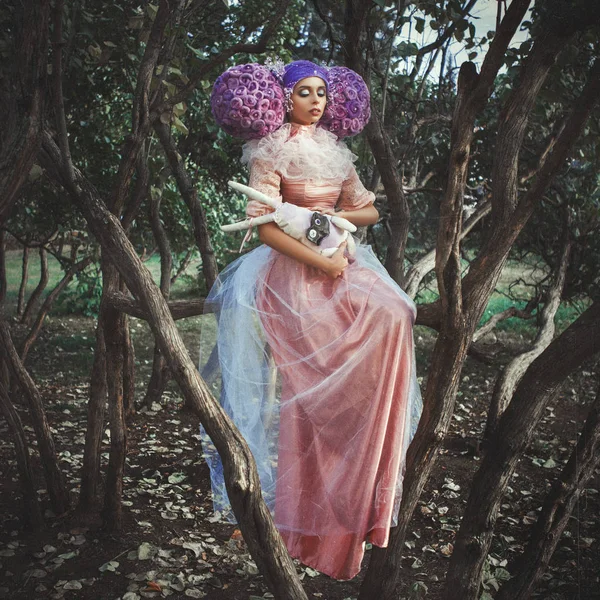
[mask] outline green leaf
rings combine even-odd
[[[172,484],[176,484],[180,483],[186,479],[186,475],[182,472],[178,472],[171,474],[168,478],[168,482]]]
[[[156,16],[158,11],[158,7],[157,5],[149,4],[147,7],[147,13],[150,19],[154,20]]]
[[[415,18],[415,30],[419,33],[424,33],[425,19],[416,17],[418,18]]]
[[[173,123],[176,128],[177,129],[182,133],[185,135],[189,135],[189,130],[177,116],[173,116]],[[169,482],[170,480],[172,478],[169,478]]]
[[[175,115],[180,116],[186,113],[187,107],[186,103],[182,102],[175,105],[173,111]]]

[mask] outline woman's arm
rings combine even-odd
[[[356,210],[346,210],[336,211],[330,208],[320,207],[318,206],[312,207],[309,209],[324,214],[338,216],[344,218],[359,227],[377,223],[379,217],[379,213],[372,203]]]
[[[285,233],[273,222],[258,226],[259,237],[261,241],[277,251],[302,263],[319,269],[326,273],[330,278],[334,279],[340,276],[348,264],[348,261],[344,255],[346,246],[346,242],[342,243],[339,249],[330,257],[326,257],[314,251],[295,239]]]
[[[344,210],[334,213],[335,215],[346,219],[357,226],[363,226],[375,224],[379,218],[379,213],[373,204],[372,204],[356,210]]]

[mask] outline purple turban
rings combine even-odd
[[[329,84],[328,75],[328,70],[326,67],[322,67],[308,60],[297,60],[285,66],[285,70],[283,76],[283,84],[284,88],[293,91],[294,86],[303,79],[315,76],[320,78],[325,82],[327,89]]]

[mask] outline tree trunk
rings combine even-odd
[[[533,529],[526,549],[516,562],[517,570],[513,576],[499,591],[496,600],[527,600],[545,571],[583,489],[600,464],[600,389],[599,389],[578,440],[577,444],[561,474],[556,480],[546,498],[541,512]]]
[[[25,363],[30,349],[37,339],[45,319],[51,309],[53,304],[57,298],[67,286],[76,274],[84,270],[93,261],[93,257],[88,257],[75,264],[73,264],[53,290],[48,294],[39,310],[34,323],[28,333],[21,350],[21,361]]]
[[[182,197],[190,211],[196,243],[200,252],[202,262],[202,266],[207,292],[212,288],[218,274],[218,270],[211,243],[204,209],[198,198],[197,192],[185,168],[183,160],[178,152],[170,131],[170,127],[158,120],[153,125],[159,138]]]
[[[100,481],[101,446],[104,424],[107,398],[106,355],[106,346],[104,338],[104,312],[101,306],[96,327],[96,341],[94,353],[94,361],[90,381],[90,395],[88,403],[86,431],[78,511],[88,516],[97,505]]]
[[[20,285],[18,293],[17,310],[16,315],[18,319],[21,319],[24,311],[25,303],[25,296],[29,273],[29,256],[30,250],[29,246],[23,246],[22,265],[22,272]]]
[[[4,347],[4,351],[9,363],[11,371],[23,394],[27,399],[30,408],[33,427],[35,431],[49,495],[52,507],[56,514],[63,514],[69,509],[69,498],[58,463],[52,434],[46,416],[41,395],[34,382],[23,365],[19,357],[11,337],[9,328],[6,322],[0,320],[0,339]]]
[[[123,230],[118,220],[103,204],[94,188],[76,171],[77,185],[70,185],[64,177],[59,149],[49,136],[45,134],[42,161],[48,172],[58,183],[65,184],[73,199],[81,208],[93,234],[119,271],[149,318],[149,323],[182,393],[194,408],[215,445],[223,461],[226,485],[233,510],[245,540],[270,589],[278,600],[306,600],[306,596],[284,544],[273,522],[260,490],[260,482],[252,454],[239,432],[213,397],[201,378],[184,345],[169,311],[168,305]]]
[[[440,332],[433,351],[424,398],[423,414],[416,434],[407,452],[405,477],[397,527],[392,529],[388,548],[374,550],[359,596],[360,600],[390,600],[395,597],[404,542],[411,518],[421,493],[432,469],[436,455],[451,421],[462,368],[473,333],[501,271],[503,260],[489,267],[477,290],[472,295],[468,306],[463,305],[462,272],[460,254],[460,245],[464,191],[466,185],[471,145],[476,116],[483,108],[492,91],[494,81],[508,46],[528,8],[530,0],[513,0],[500,29],[496,33],[478,75],[472,62],[463,63],[459,73],[457,95],[452,122],[450,156],[445,194],[440,207],[440,217],[436,247],[436,272],[440,296],[439,307],[441,314]]]
[[[110,452],[106,478],[106,485],[104,503],[102,515],[104,524],[107,529],[114,531],[119,531],[122,525],[122,495],[127,436],[123,398],[124,329],[126,316],[105,304],[104,325],[104,338],[106,346],[106,362],[108,406],[108,417],[110,429]],[[119,273],[114,265],[103,252],[102,262],[103,284],[108,291],[119,288]]]
[[[505,203],[514,205],[517,179],[512,175],[495,182],[494,201],[499,202],[494,226],[482,252],[473,263],[464,281],[465,303],[469,304],[481,297],[481,284],[488,279],[490,270],[504,261],[509,249],[572,148],[600,95],[600,61],[596,61],[590,71],[584,90],[576,100],[551,152],[543,163],[533,184],[516,205],[513,213],[504,221],[505,207],[501,200],[503,196]],[[475,597],[479,588],[482,564],[489,548],[499,500],[507,480],[504,472],[495,474],[490,466],[490,474],[480,477],[486,480],[488,498],[472,489],[475,495],[479,494],[477,522],[473,521],[475,511],[472,504],[467,506],[459,535],[461,542],[455,546],[450,572],[447,596],[468,600]],[[542,36],[534,44],[527,68],[523,70],[521,84],[514,89],[504,112],[509,115],[514,108],[519,128],[511,127],[509,120],[503,120],[498,137],[505,140],[506,145],[514,147],[516,137],[521,137],[527,123],[520,110],[524,104],[533,105],[526,92],[530,87],[526,79],[532,80],[532,86],[538,90],[541,86],[540,79],[549,67],[549,52],[553,49],[557,54],[562,41]],[[501,456],[497,455],[494,444],[490,443],[489,456],[493,456],[497,466],[501,469],[510,463]],[[521,426],[528,427],[536,419],[525,412],[521,417]],[[505,163],[509,158],[505,147],[501,149],[496,145],[496,156]],[[534,365],[554,347],[554,341],[539,358],[532,364],[528,373],[535,373]],[[513,436],[514,452],[522,451],[520,438]],[[559,372],[566,363],[564,359],[556,358]],[[529,379],[526,374],[517,390]],[[539,386],[546,386],[546,382],[540,381]],[[505,414],[511,411],[512,401]],[[509,9],[509,13],[515,4],[514,0]],[[504,429],[499,425],[498,432]]]
[[[48,28],[50,8],[50,0],[25,0],[15,3],[14,20],[12,27],[14,46],[8,48],[12,55],[5,63],[11,67],[11,72],[0,84],[0,130],[2,134],[0,141],[0,224],[4,222],[8,215],[22,185],[26,181],[40,147],[41,138],[46,107],[46,84],[48,56]]]
[[[0,305],[4,304],[6,298],[7,288],[6,261],[6,241],[5,243],[6,233],[4,229],[0,229]]]
[[[496,432],[491,439],[484,459],[474,478],[449,568],[445,596],[445,600],[472,600],[479,597],[482,570],[491,542],[499,505],[521,454],[528,445],[547,404],[554,399],[566,378],[586,360],[600,351],[597,341],[600,337],[600,303],[594,303],[533,362],[518,385],[514,396],[500,420]]]
[[[6,387],[0,381],[0,410],[5,419],[12,434],[15,450],[17,466],[21,483],[23,498],[23,517],[25,527],[37,530],[43,527],[44,523],[40,507],[37,498],[37,492],[29,459],[29,450],[25,434],[19,415],[10,400]]]
[[[392,278],[401,286],[405,286],[404,258],[410,223],[410,210],[403,189],[401,176],[396,166],[396,161],[389,137],[382,125],[376,111],[374,110],[369,124],[366,129],[366,135],[384,186],[390,211],[390,223],[392,234],[388,247],[385,262],[386,269]]]
[[[47,250],[42,245],[39,249],[40,261],[40,279],[38,284],[32,293],[28,301],[20,322],[30,326],[33,318],[33,313],[40,298],[47,285],[49,278]]]
[[[123,369],[123,400],[125,417],[127,420],[134,415],[136,411],[135,406],[135,350],[131,334],[129,319],[128,315],[123,315],[124,320],[123,339],[123,352],[124,356]]]
[[[378,108],[373,104],[371,118],[365,130],[366,135],[386,193],[390,214],[391,237],[386,256],[385,267],[392,278],[400,285],[404,286],[404,256],[409,227],[410,212],[403,189],[401,175],[398,170],[390,139],[384,127]],[[345,64],[362,75],[366,82],[369,82],[369,65],[365,58],[368,42],[365,38],[366,25],[369,17],[370,3],[356,0],[348,0],[346,4],[344,19],[345,38],[354,42],[344,45]]]
[[[171,283],[172,259],[171,247],[160,217],[161,195],[165,180],[161,178],[160,194],[153,195],[150,200],[149,215],[152,231],[159,250],[161,269],[160,289],[164,298],[168,301],[170,294]],[[164,358],[157,343],[155,342],[152,371],[147,390],[143,403],[147,407],[151,406],[153,402],[159,402],[170,378],[170,374]],[[190,251],[187,256],[192,256]]]
[[[552,283],[547,292],[545,300],[544,307],[541,312],[541,324],[532,346],[529,350],[514,357],[504,369],[496,381],[488,413],[484,439],[490,439],[518,384],[529,366],[543,351],[551,342],[554,336],[555,330],[554,318],[559,307],[566,277],[571,245],[567,238],[564,244],[561,258]]]

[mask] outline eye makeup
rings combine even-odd
[[[301,87],[297,92],[300,97],[305,97],[309,96],[311,90],[307,87]],[[326,94],[326,89],[323,85],[323,87],[319,87],[317,91],[317,95],[320,97],[324,97]]]

